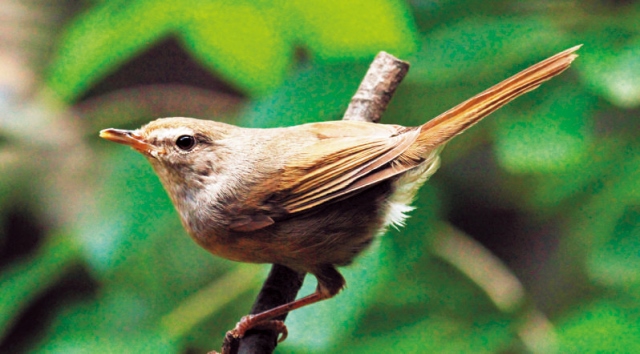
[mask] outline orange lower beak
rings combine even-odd
[[[130,146],[140,152],[148,154],[152,151],[157,150],[155,146],[150,144],[145,141],[143,137],[138,134],[134,131],[109,128],[111,129],[105,129],[100,131],[100,137],[110,141]]]

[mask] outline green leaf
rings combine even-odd
[[[141,0],[126,2],[108,1],[94,7],[77,18],[67,29],[48,73],[48,86],[61,100],[68,101],[74,100],[92,85],[132,57],[149,47],[172,29],[179,18],[176,14],[176,6],[169,6],[171,1],[148,1]]]
[[[284,84],[273,93],[253,102],[241,118],[240,125],[262,128],[293,125],[311,122],[340,119],[349,103],[350,99],[355,93],[362,78],[368,68],[368,64],[349,62],[350,63],[319,64],[311,65],[298,71],[287,79]]]
[[[626,288],[633,284],[640,284],[640,210],[629,208],[619,222],[610,240],[601,247],[594,249],[587,261],[587,269],[591,276],[600,283],[605,285]]]
[[[548,210],[552,211],[565,200],[588,191],[592,191],[599,188],[600,181],[603,177],[603,171],[609,171],[617,161],[610,156],[614,153],[614,148],[606,144],[602,143],[597,151],[589,150],[590,158],[585,160],[579,165],[559,171],[555,171],[536,176],[532,176],[536,181],[535,190],[532,190],[528,197],[528,203],[540,210]]]
[[[100,273],[111,272],[119,267],[131,257],[135,256],[147,246],[144,242],[153,235],[161,233],[160,228],[174,226],[173,230],[180,230],[177,216],[166,193],[146,159],[138,153],[128,148],[118,147],[113,154],[105,158],[102,165],[107,167],[102,173],[104,183],[96,192],[96,204],[88,206],[78,222],[79,232],[79,240],[92,267]]]
[[[562,88],[551,91],[548,87],[543,94],[548,98],[536,111],[516,117],[510,117],[500,120],[496,133],[496,151],[499,162],[504,168],[512,172],[525,173],[537,172],[544,173],[563,171],[575,168],[587,158],[592,138],[591,122],[589,118],[595,103],[587,96],[572,88]]]
[[[427,83],[452,84],[463,87],[469,84],[485,83],[493,84],[485,80],[490,76],[512,74],[514,65],[523,66],[528,62],[533,62],[555,54],[554,50],[565,49],[567,40],[560,35],[553,23],[544,18],[532,17],[511,17],[497,18],[471,17],[455,23],[447,23],[424,36],[421,47],[411,71],[409,78]]]
[[[125,62],[163,37],[172,34],[184,40],[186,49],[207,66],[252,95],[263,95],[280,86],[287,75],[293,60],[295,46],[301,46],[311,51],[311,56],[321,61],[369,59],[382,49],[400,56],[408,55],[415,50],[415,26],[406,6],[401,1],[385,0],[347,2],[335,1],[315,1],[312,5],[305,1],[287,2],[210,0],[195,2],[176,2],[165,0],[135,0],[128,2],[106,2],[99,4],[77,18],[68,29],[49,72],[48,85],[62,100],[72,101],[93,84]]]
[[[619,48],[608,46],[605,48],[584,48],[587,50],[577,67],[588,86],[600,95],[615,105],[622,108],[631,109],[640,106],[640,40],[636,40],[623,47]]]
[[[417,323],[397,328],[377,337],[359,338],[354,343],[349,345],[349,353],[373,353],[378,352],[383,348],[400,353],[496,353],[508,345],[514,336],[506,321],[494,321],[482,323],[467,323],[461,319],[443,316],[432,316]]]
[[[154,294],[137,294],[131,289],[122,287],[106,286],[96,299],[65,308],[58,316],[49,330],[48,338],[36,352],[83,353],[140,353],[144,352],[163,353],[175,353],[179,351],[179,341],[157,325],[158,310],[150,299]]]
[[[350,1],[330,0],[297,0],[289,3],[291,11],[298,16],[298,23],[296,36],[310,49],[312,55],[322,61],[351,60],[365,59],[370,60],[380,51],[386,51],[400,58],[408,56],[416,50],[415,24],[407,6],[403,1],[386,0],[354,0]]]
[[[77,245],[72,238],[64,235],[52,235],[47,243],[33,258],[22,263],[14,265],[3,273],[0,277],[0,304],[0,338],[2,338],[12,323],[23,309],[36,297],[58,281],[70,266],[79,260],[80,253]]]
[[[281,85],[288,71],[293,55],[293,40],[288,29],[290,22],[281,20],[282,10],[278,4],[272,4],[262,1],[253,2],[249,1],[199,1],[184,9],[182,13],[183,25],[179,28],[180,36],[184,39],[187,49],[213,71],[217,71],[237,86],[255,95],[268,92]]]
[[[557,330],[561,353],[635,353],[640,352],[640,322],[637,309],[627,310],[605,301],[587,305],[579,309],[575,314],[558,325]]]
[[[637,177],[640,170],[640,156],[636,151],[635,156],[631,154],[621,154],[624,158],[609,155],[605,157],[617,161],[594,183],[598,188],[586,194],[586,201],[581,202],[569,213],[561,214],[571,216],[566,225],[566,230],[558,256],[563,268],[567,269],[581,267],[580,272],[589,276],[592,284],[620,289],[629,294],[633,294],[638,285],[638,271],[634,266],[637,256],[637,207],[639,199]]]
[[[64,334],[59,338],[47,342],[47,343],[33,352],[38,353],[160,353],[165,353],[169,354],[178,353],[182,350],[180,343],[172,340],[160,333],[155,333],[151,331],[136,331],[133,333],[108,333],[100,332],[87,326],[84,330],[71,333]],[[100,318],[95,318],[95,321],[100,321]]]

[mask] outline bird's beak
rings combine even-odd
[[[144,138],[138,133],[135,131],[109,128],[111,129],[105,129],[100,131],[100,137],[110,141],[122,144],[127,145],[142,153],[151,154],[158,149],[155,146],[146,142]]]

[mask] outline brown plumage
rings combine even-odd
[[[299,271],[313,273],[318,279],[318,291],[308,297],[242,321],[237,328],[240,336],[251,326],[291,310],[335,295],[346,283],[335,267],[348,264],[390,224],[402,225],[418,188],[437,170],[440,161],[439,152],[448,141],[505,104],[565,70],[576,57],[577,46],[555,55],[513,76],[418,127],[410,127],[349,121],[334,121],[271,129],[248,129],[217,122],[185,118],[158,119],[135,131],[108,129],[101,132],[103,138],[129,145],[141,152],[149,159],[176,207],[185,227],[196,242],[212,253],[235,261],[282,264]]]

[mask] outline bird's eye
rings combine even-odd
[[[193,136],[187,135],[181,135],[183,136],[178,137],[176,141],[176,146],[182,150],[187,151],[191,150],[196,144],[196,140]]]

